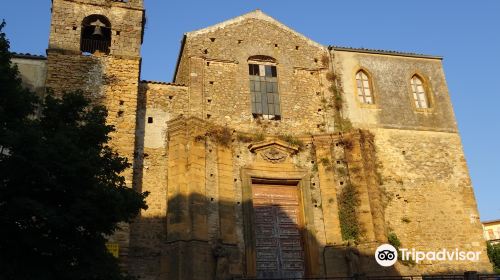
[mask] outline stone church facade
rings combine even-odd
[[[82,90],[109,109],[108,122],[116,127],[110,144],[133,163],[133,168],[124,174],[128,185],[142,192],[149,191],[148,208],[132,223],[110,238],[110,244],[118,244],[120,261],[127,271],[144,279],[229,279],[233,277],[278,278],[328,276],[448,273],[471,270],[490,271],[475,199],[448,91],[440,57],[398,52],[325,46],[312,41],[258,10],[210,27],[184,34],[172,83],[140,80],[140,50],[144,33],[145,12],[142,0],[53,0],[49,44],[46,57],[19,55],[15,58],[26,85],[40,92],[49,87],[57,94],[73,90]],[[438,261],[415,264],[399,262],[389,269],[377,265],[372,254],[379,245],[388,242],[389,236],[400,241],[402,247],[423,250],[456,249],[481,252],[479,262]]]

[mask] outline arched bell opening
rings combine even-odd
[[[81,37],[80,50],[84,53],[88,53],[92,54],[98,51],[109,55],[111,43],[111,24],[109,20],[105,17],[101,15],[91,15],[82,20],[82,30]]]

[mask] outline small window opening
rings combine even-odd
[[[273,45],[276,47],[278,47],[278,44]]]
[[[206,49],[202,52],[204,52],[204,54],[208,54],[208,49]]]
[[[244,40],[238,40],[238,44],[241,44],[243,41]]]
[[[211,99],[207,99],[207,102],[210,103],[211,103],[212,100]]]
[[[214,42],[216,38],[210,38],[211,42]]]
[[[81,39],[80,46],[80,50],[85,53],[90,53],[92,54],[98,51],[109,55],[111,43],[111,24],[107,18],[101,15],[92,15],[85,18],[82,23]]]
[[[299,50],[299,46],[295,46],[295,49],[298,50]]]
[[[206,117],[208,119],[210,119],[211,115],[212,114],[207,114]]]
[[[174,96],[170,95],[168,97],[170,100],[174,98],[172,97]]]
[[[118,111],[117,115],[118,117],[122,117],[124,113],[125,112],[121,110],[119,111]]]
[[[121,31],[116,31],[116,35],[120,35],[121,33]]]
[[[209,81],[209,84],[212,85],[214,84],[214,81]]]
[[[122,100],[120,100],[119,103],[119,105],[124,105],[124,101]]]
[[[77,26],[73,26],[72,28],[73,30],[77,30]]]
[[[148,117],[148,123],[153,123],[153,117]]]
[[[206,62],[206,66],[210,66],[210,62]]]

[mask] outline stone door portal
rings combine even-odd
[[[253,184],[252,189],[253,197],[254,225],[256,244],[255,252],[256,258],[256,274],[257,278],[303,278],[305,273],[304,250],[303,239],[300,231],[301,225],[301,218],[299,193],[297,186],[281,185],[273,185]]]

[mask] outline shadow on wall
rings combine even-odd
[[[280,203],[276,201],[272,203],[254,205],[251,200],[240,203],[236,201],[219,201],[197,194],[187,196],[178,195],[168,200],[168,214],[164,217],[138,217],[131,227],[131,236],[128,263],[130,273],[145,279],[242,279],[274,279],[312,277],[342,277],[358,275],[381,276],[399,276],[398,271],[393,267],[381,267],[374,261],[373,252],[379,244],[366,244],[358,246],[323,246],[313,234],[303,226],[302,210],[300,206]],[[251,209],[251,215],[244,216],[244,208]],[[232,226],[226,223],[232,218],[236,221]],[[237,238],[230,238],[233,232]]]
[[[147,97],[145,93],[139,89],[137,98],[136,119],[136,127],[134,149],[133,172],[133,185],[135,190],[139,192],[143,191],[142,189],[144,161],[144,148],[145,134],[146,120],[145,122],[146,115],[146,111]]]

